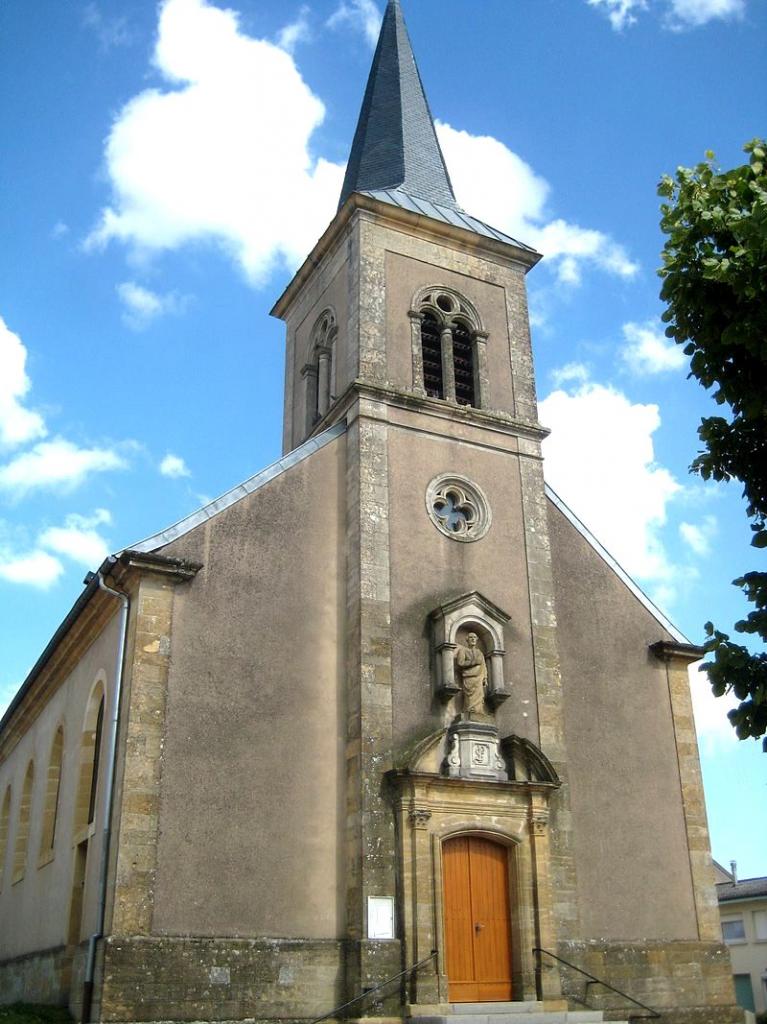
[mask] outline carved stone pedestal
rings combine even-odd
[[[446,760],[446,772],[449,777],[456,778],[508,781],[508,774],[505,762],[500,753],[498,731],[495,725],[469,721],[462,721],[452,727],[448,736],[448,754]]]

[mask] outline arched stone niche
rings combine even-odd
[[[511,695],[511,688],[504,678],[504,628],[511,617],[477,590],[456,598],[436,608],[430,615],[432,642],[434,687],[437,697],[445,703],[461,691],[460,679],[456,669],[456,652],[459,646],[465,645],[469,632],[476,633],[487,663],[488,677],[486,700],[493,711]]]

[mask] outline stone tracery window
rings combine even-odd
[[[450,288],[440,286],[422,289],[416,294],[411,312],[413,363],[413,387],[416,392],[434,398],[443,399],[459,405],[481,408],[487,405],[486,333],[476,310],[469,301]]]

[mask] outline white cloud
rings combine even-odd
[[[604,11],[614,29],[619,31],[635,23],[637,13],[647,8],[646,0],[587,0],[588,4]]]
[[[138,251],[161,251],[199,240],[216,243],[234,258],[251,282],[260,282],[278,260],[292,267],[298,265],[330,221],[341,186],[344,167],[309,155],[310,138],[325,116],[325,107],[304,82],[290,54],[275,44],[243,35],[235,12],[210,6],[205,0],[165,0],[161,7],[154,63],[169,88],[146,90],[130,101],[119,114],[106,141],[105,160],[114,198],[85,244],[93,248],[117,239]]]
[[[0,578],[12,583],[26,584],[43,589],[47,589],[55,583],[63,572],[63,567],[60,561],[43,550],[36,550],[23,555],[13,556],[0,550]]]
[[[42,416],[24,407],[23,402],[32,385],[26,373],[27,352],[18,335],[12,332],[0,315],[0,445],[13,446],[45,436],[46,430]]]
[[[103,52],[107,52],[116,47],[126,46],[131,44],[133,40],[133,34],[129,28],[127,19],[123,16],[109,17],[104,15],[96,2],[88,2],[83,10],[82,21],[83,26],[93,31]]]
[[[182,457],[169,453],[160,461],[159,470],[162,475],[172,478],[189,477],[191,473]]]
[[[161,295],[133,282],[122,282],[116,289],[119,297],[125,308],[123,319],[128,326],[136,330],[142,330],[155,320],[164,315],[181,313],[188,306],[188,301],[174,292]]]
[[[65,222],[58,220],[51,230],[51,238],[54,240],[59,240],[69,234],[69,227]]]
[[[39,546],[65,556],[87,567],[95,568],[102,563],[110,551],[108,543],[97,530],[99,526],[111,523],[111,515],[106,509],[97,509],[90,517],[74,514],[67,516],[63,527],[52,527],[45,530],[39,538]]]
[[[373,0],[343,0],[328,20],[328,26],[334,28],[344,24],[349,24],[353,27],[363,32],[369,44],[375,48],[379,36],[382,17],[377,5]]]
[[[123,458],[111,449],[97,448],[82,448],[62,438],[56,438],[51,441],[40,442],[28,451],[17,456],[0,468],[0,490],[9,492],[15,497],[20,497],[33,490],[41,488],[56,488],[68,491],[78,486],[92,473],[125,468],[126,464]]]
[[[741,18],[745,12],[745,0],[670,0],[670,26],[674,28],[687,27],[698,27],[716,19],[728,20]]]
[[[624,324],[622,329],[626,343],[621,352],[621,359],[634,374],[643,375],[652,375],[677,370],[687,365],[688,359],[681,346],[666,338],[663,329],[652,320],[642,324],[631,322]]]
[[[295,21],[285,26],[279,33],[277,39],[278,46],[292,54],[298,45],[311,39],[311,32],[309,22],[309,7],[305,5],[300,9],[298,17]]]
[[[655,462],[653,436],[661,422],[657,405],[634,403],[613,387],[586,381],[569,393],[560,389],[550,394],[540,405],[540,421],[553,430],[544,444],[546,480],[628,572],[652,584],[655,599],[666,603],[674,598],[674,584],[681,570],[673,565],[662,541],[661,530],[666,521],[668,504],[682,488],[669,471]]]
[[[694,718],[697,737],[703,753],[712,753],[718,748],[729,746],[740,742],[727,716],[728,711],[738,706],[739,702],[732,694],[726,694],[718,698],[713,695],[708,675],[699,671],[700,662],[690,665],[689,674]]]
[[[559,387],[568,383],[586,383],[590,377],[589,369],[583,364],[572,362],[551,371],[550,376],[555,387]]]
[[[711,551],[711,542],[717,531],[717,521],[714,516],[708,515],[701,524],[693,524],[686,522],[681,522],[679,526],[679,532],[682,539],[692,550],[696,555],[705,556]]]
[[[546,264],[554,268],[561,283],[574,285],[579,283],[584,265],[591,265],[623,278],[631,278],[639,269],[619,244],[603,232],[572,224],[560,218],[548,220],[546,208],[550,187],[528,164],[497,139],[487,136],[476,136],[437,121],[437,131],[458,200],[472,214],[537,249],[546,257]]]
[[[729,20],[743,17],[746,7],[746,0],[653,0],[652,4],[646,0],[587,0],[588,5],[600,9],[608,18],[615,31],[621,31],[637,22],[637,16],[645,11],[652,10],[660,16],[662,25],[673,30],[700,27],[715,19]]]

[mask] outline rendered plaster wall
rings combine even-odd
[[[389,429],[391,572],[395,743],[399,750],[453,719],[460,709],[456,697],[445,706],[433,697],[428,614],[447,600],[476,589],[512,616],[505,628],[505,673],[513,693],[496,714],[502,736],[513,732],[539,743],[537,721],[529,604],[518,455],[511,451],[498,451],[467,442],[458,429],[451,438],[449,425],[443,436],[418,434],[405,426]],[[484,538],[472,543],[461,543],[440,533],[427,513],[425,497],[430,480],[445,472],[466,476],[483,490],[492,511],[492,526]]]
[[[163,553],[204,563],[195,580],[177,590],[174,605],[160,803],[159,845],[152,933],[169,935],[334,938],[343,929],[338,906],[343,890],[338,835],[342,804],[344,648],[344,509],[342,487],[345,441],[343,436],[165,549]]]
[[[698,939],[698,932],[674,730],[665,665],[647,649],[650,644],[670,636],[559,510],[549,504],[549,513],[559,646],[562,667],[565,737],[570,776],[573,832],[583,939],[622,940]]]
[[[0,973],[5,959],[67,945],[74,855],[73,836],[79,768],[81,734],[92,689],[98,678],[107,681],[106,723],[109,714],[119,630],[119,616],[115,615],[84,651],[79,661],[48,699],[30,727],[0,766],[0,802],[4,797],[9,782],[12,787],[11,818],[0,896]],[[52,744],[59,725],[63,726],[64,746],[53,856],[40,856],[46,784]],[[34,781],[24,878],[12,882],[20,797],[29,760],[34,760]],[[95,892],[103,830],[94,826],[88,849],[81,934],[86,937],[96,926]],[[50,982],[44,979],[50,966],[30,959],[23,967],[8,966],[12,974],[22,970],[41,981],[38,989],[32,981],[26,997],[46,1000]],[[98,788],[94,821],[101,823],[105,796],[102,785]],[[102,758],[101,778],[105,766]]]

